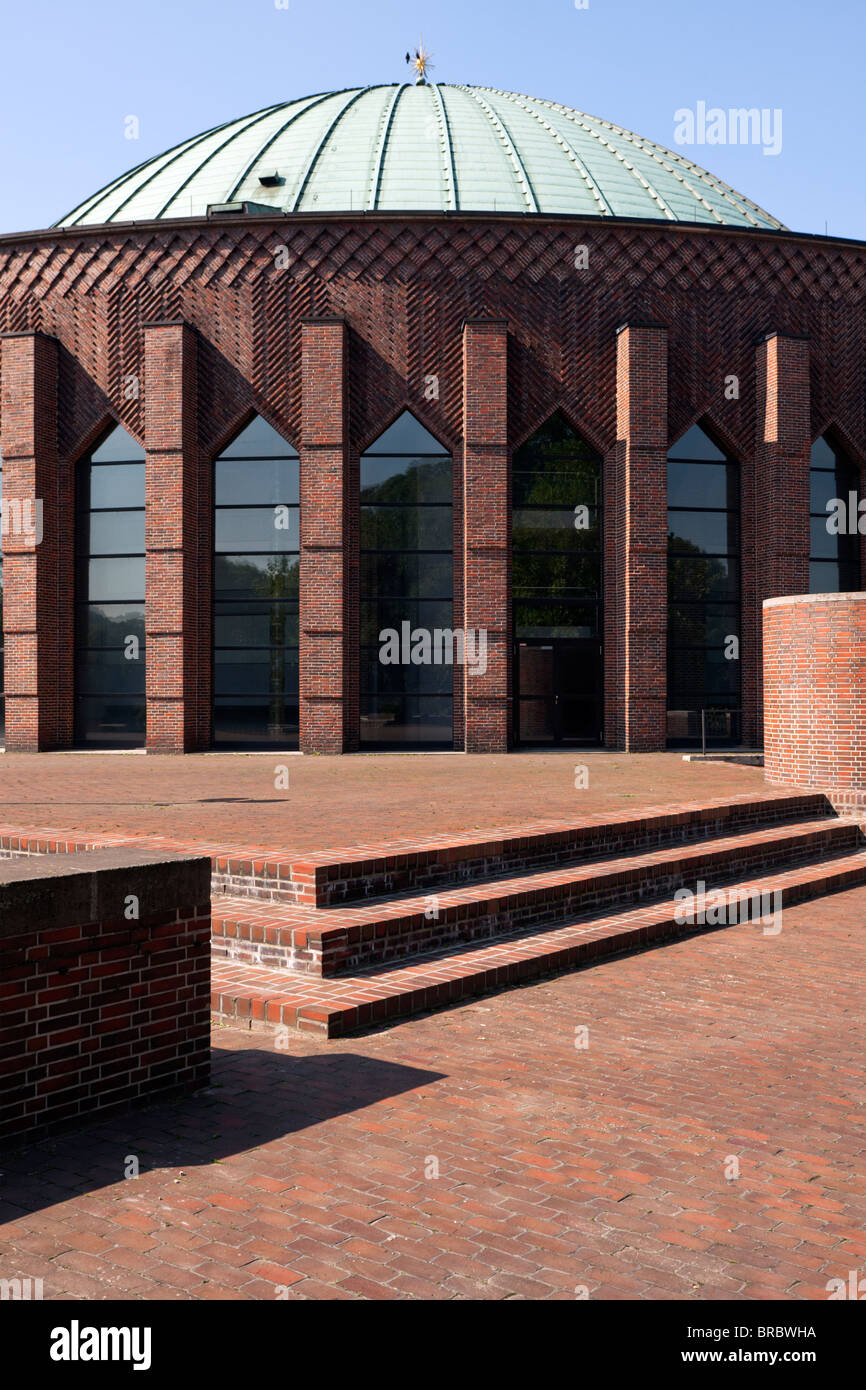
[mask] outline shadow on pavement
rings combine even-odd
[[[0,1153],[0,1241],[3,1223],[122,1181],[128,1155],[138,1159],[141,1178],[156,1169],[196,1169],[339,1117],[349,1117],[377,1102],[426,1087],[446,1074],[346,1052],[296,1056],[276,1048],[226,1050],[213,1048],[211,1086],[195,1094],[114,1115],[40,1141],[29,1147]]]

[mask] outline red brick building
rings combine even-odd
[[[515,93],[424,83],[314,96],[231,122],[138,166],[46,231],[0,236],[0,443],[2,447],[5,740],[10,751],[145,744],[156,753],[259,746],[329,753],[384,746],[499,751],[518,745],[598,742],[636,752],[695,739],[704,710],[716,737],[753,744],[760,739],[762,600],[775,595],[860,589],[863,540],[855,522],[866,449],[865,245],[796,234],[690,161],[609,123]],[[855,523],[840,535],[826,526],[827,502],[853,494]]]

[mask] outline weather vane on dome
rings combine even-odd
[[[426,85],[426,73],[434,66],[430,60],[432,55],[423,47],[423,37],[422,35],[418,46],[413,57],[408,51],[405,59],[407,64],[411,64],[416,74],[416,85]]]

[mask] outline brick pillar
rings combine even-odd
[[[347,331],[343,319],[313,318],[302,321],[302,418],[300,462],[300,746],[304,753],[341,754],[344,748],[346,658],[346,564]]]
[[[210,547],[204,544],[209,535],[210,489],[201,485],[197,440],[196,336],[193,329],[181,322],[161,322],[144,325],[144,404],[146,467],[146,631],[147,749],[155,753],[182,753],[208,747],[210,722]]]
[[[763,624],[766,733],[765,750],[765,777],[767,782],[823,791],[842,815],[866,812],[866,683],[862,677],[866,661],[866,592],[776,597],[763,605]]]
[[[757,742],[763,695],[762,668],[762,604],[768,598],[809,593],[811,421],[810,417],[809,342],[804,338],[771,333],[757,346],[756,438],[753,466],[744,470],[742,504],[742,632],[744,736],[747,743]]]
[[[9,751],[38,751],[70,746],[72,740],[73,574],[74,491],[70,472],[61,484],[57,450],[58,361],[56,340],[36,332],[2,335],[2,420],[4,601],[6,708],[6,746]]]
[[[507,752],[511,733],[510,496],[510,460],[508,448],[507,369],[507,322],[481,318],[465,321],[463,361],[464,401],[464,468],[463,475],[464,527],[464,629],[487,633],[487,669],[475,675],[468,665],[463,668],[466,753]]]
[[[619,589],[617,640],[621,643],[622,658],[618,664],[617,717],[618,744],[627,751],[642,752],[663,749],[666,743],[667,548],[667,330],[659,325],[624,325],[617,333],[617,518]]]
[[[615,445],[604,454],[602,478],[603,594],[602,629],[604,686],[603,737],[606,748],[624,747],[623,701],[622,696],[624,677],[622,603],[622,573],[618,529],[621,517],[620,495],[622,482],[621,473],[621,446]]]

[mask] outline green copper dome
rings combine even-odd
[[[270,107],[203,133],[144,163],[93,195],[55,225],[67,227],[203,216],[215,205],[244,204],[279,213],[472,212],[620,217],[776,229],[782,225],[755,204],[684,157],[610,123],[556,103],[489,88],[428,82],[422,85],[376,86],[322,94]]]

